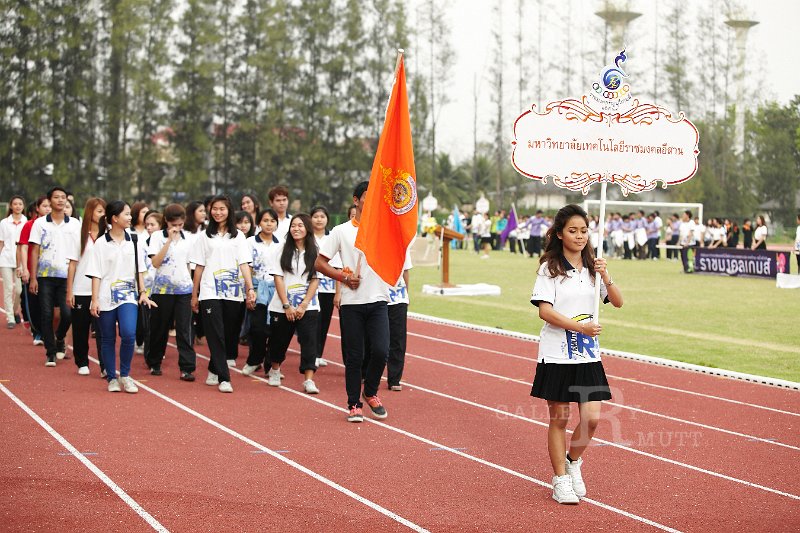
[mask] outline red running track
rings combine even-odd
[[[270,389],[263,378],[233,375],[234,394],[226,395],[204,384],[207,348],[199,345],[197,383],[179,382],[175,348],[169,348],[163,377],[149,376],[139,355],[131,374],[143,384],[137,396],[107,393],[94,363],[91,377],[78,376],[72,360],[45,369],[43,352],[21,328],[0,331],[0,384],[78,450],[127,497],[117,495],[5,393],[0,395],[1,435],[0,519],[5,531],[70,530],[101,531],[228,531],[403,531],[549,531],[578,530],[783,531],[800,529],[800,481],[793,468],[799,454],[797,392],[607,357],[604,362],[616,396],[605,409],[597,440],[585,455],[584,471],[590,499],[573,508],[556,505],[546,485],[552,476],[546,451],[546,415],[542,403],[528,396],[535,363],[536,343],[411,319],[403,392],[381,391],[390,416],[384,423],[348,424],[344,419],[345,392],[338,339],[338,322],[334,322],[325,355],[332,363],[317,373],[320,396],[303,395],[296,353],[284,364],[285,385]],[[153,518],[149,524],[135,508]]]

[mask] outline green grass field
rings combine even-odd
[[[800,291],[776,288],[774,280],[682,274],[680,262],[658,261],[633,261],[611,260],[608,268],[623,294],[625,304],[620,310],[608,305],[601,306],[600,321],[604,328],[601,340],[602,347],[800,382]],[[503,252],[493,252],[489,259],[481,260],[474,252],[451,251],[450,283],[489,283],[502,286],[502,297],[446,297],[420,294],[422,285],[439,283],[440,273],[436,267],[415,267],[411,273],[411,311],[477,324],[538,335],[542,325],[536,309],[529,301],[539,260]]]

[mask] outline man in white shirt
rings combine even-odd
[[[278,216],[278,226],[274,234],[281,242],[285,242],[287,234],[289,230],[291,222],[291,217],[288,213],[289,200],[288,195],[288,189],[282,185],[278,185],[269,190],[268,195],[270,206]]]
[[[42,334],[46,350],[46,366],[55,366],[57,359],[65,359],[65,336],[71,324],[71,310],[66,301],[67,280],[70,248],[80,244],[80,222],[75,218],[67,216],[64,211],[67,204],[67,194],[63,188],[57,186],[48,191],[47,195],[52,209],[49,215],[35,219],[28,242],[31,247],[32,269],[29,289],[33,294],[37,294],[40,306]],[[60,318],[57,331],[53,331],[54,305],[60,308]]]
[[[362,393],[362,378],[361,369],[365,353],[364,338],[368,335],[371,356],[363,386],[363,396],[375,418],[385,419],[388,415],[377,394],[381,377],[387,362],[389,346],[389,325],[387,305],[390,287],[369,267],[363,253],[354,247],[369,181],[362,181],[356,187],[353,194],[353,202],[356,207],[355,218],[333,228],[321,247],[315,266],[316,270],[326,276],[342,283],[341,303],[339,309],[342,350],[345,366],[349,414],[348,422],[363,422],[363,417],[361,397]],[[329,265],[330,260],[339,253],[344,267],[341,272]]]
[[[690,273],[691,271],[688,259],[688,250],[696,244],[695,233],[696,228],[695,224],[692,220],[692,214],[690,210],[686,210],[682,215],[679,230],[679,245],[682,247],[680,251],[683,268],[685,273]]]

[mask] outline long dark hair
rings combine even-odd
[[[110,201],[106,206],[106,211],[105,218],[107,223],[110,228],[113,223],[113,217],[118,216],[123,212],[125,207],[130,205],[126,202],[121,200]],[[133,227],[133,222],[130,226]]]
[[[20,195],[13,195],[9,200],[7,210],[6,217],[10,216],[13,214],[11,204],[12,204],[14,200],[18,199],[22,201],[23,205],[23,209],[21,213],[22,214],[26,213],[25,212],[25,199]]]
[[[186,212],[186,220],[184,224],[185,230],[190,233],[196,233],[198,230],[198,224],[195,217],[195,212],[199,207],[204,206],[203,202],[197,201],[192,201],[187,205]],[[208,212],[206,215],[206,220],[208,220]]]
[[[244,200],[244,198],[248,198],[253,202],[254,206],[254,213],[257,214],[261,211],[261,205],[259,200],[255,194],[251,193],[246,193],[242,195],[242,200]],[[240,201],[240,205],[241,207],[241,203]]]
[[[303,241],[305,251],[304,258],[305,268],[303,272],[307,274],[307,280],[310,282],[315,273],[314,265],[318,254],[316,241],[313,230],[310,215],[303,213],[293,215],[290,224],[290,228],[295,219],[300,219],[305,227],[307,233]],[[290,272],[294,272],[292,263],[295,254],[298,250],[295,240],[288,234],[287,239],[284,245],[280,260],[280,265],[283,271]]]
[[[206,230],[206,234],[209,238],[213,238],[219,231],[219,223],[216,222],[211,214],[211,210],[215,203],[222,202],[227,207],[228,213],[227,217],[224,223],[225,232],[233,239],[237,236],[238,230],[234,222],[234,213],[231,199],[226,195],[218,195],[213,197],[212,197],[208,204],[207,215],[208,225]]]
[[[553,277],[562,276],[566,274],[563,262],[563,243],[558,234],[563,232],[568,221],[575,216],[582,217],[588,228],[588,215],[579,205],[570,204],[559,209],[554,219],[553,225],[547,230],[545,251],[540,258],[540,265],[546,263],[549,275]],[[593,283],[595,278],[594,253],[587,235],[587,242],[581,253],[582,267],[588,268]]]
[[[80,247],[81,254],[83,254],[93,222],[94,212],[98,206],[106,207],[106,203],[102,198],[92,197],[87,200],[84,209],[84,215],[81,226]],[[107,225],[104,217],[98,221],[98,231],[97,238],[98,238],[106,233]]]

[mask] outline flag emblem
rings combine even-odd
[[[393,171],[392,169],[381,166],[385,194],[384,199],[391,211],[396,215],[402,215],[410,211],[416,205],[417,195],[415,180],[409,173],[404,170]]]

